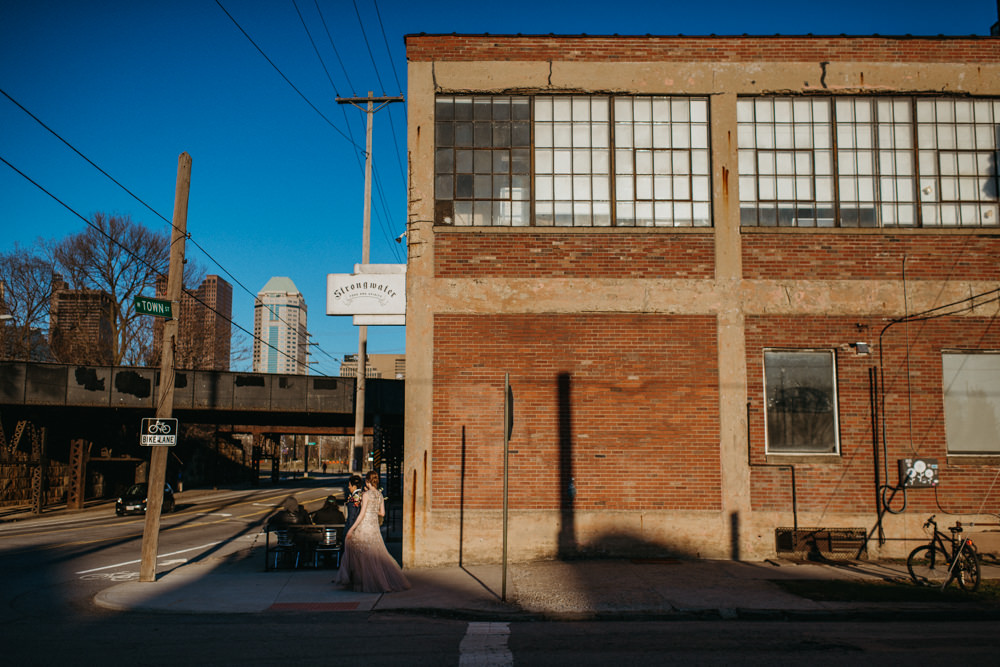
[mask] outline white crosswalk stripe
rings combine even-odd
[[[508,623],[473,622],[468,624],[467,632],[460,645],[460,667],[508,667],[513,665],[513,657],[507,645],[510,632]]]

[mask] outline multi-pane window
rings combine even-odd
[[[741,211],[741,223],[745,225],[779,226],[832,226],[834,218],[834,172],[830,100],[817,98],[758,98],[738,100],[738,135]]]
[[[1000,155],[1000,100],[942,99],[923,99],[917,101],[916,111],[919,158],[920,198],[925,225],[998,225],[998,159]]]
[[[998,124],[1000,120],[1000,100],[942,99],[900,97],[861,97],[821,98],[763,97],[738,100],[738,128],[741,224],[758,226],[876,227],[881,226],[974,226],[998,224]]]
[[[832,350],[773,350],[764,352],[766,432],[766,448],[769,453],[786,454],[836,454],[839,450],[835,357]]]
[[[617,97],[614,101],[616,211],[618,224],[622,226],[706,226],[710,225],[710,175],[708,113],[708,101],[704,99],[653,97]]]
[[[541,226],[611,226],[610,149],[609,105],[607,97],[573,96],[545,97],[534,99],[535,224]]]
[[[441,96],[436,100],[435,221],[440,224],[488,226],[710,226],[711,204],[707,99],[587,95],[541,96]]]
[[[436,217],[438,222],[449,224],[487,226],[518,226],[530,224],[530,99],[526,97],[506,96],[478,96],[474,97],[439,97],[436,102],[436,142],[435,165]]]

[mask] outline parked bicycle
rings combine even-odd
[[[961,588],[968,591],[976,591],[980,583],[981,573],[979,557],[975,546],[969,537],[958,538],[963,531],[960,521],[949,528],[950,536],[939,530],[935,518],[932,514],[924,524],[924,529],[932,528],[933,532],[930,543],[915,548],[907,557],[907,568],[916,585],[937,585],[943,590],[952,580],[956,580]]]

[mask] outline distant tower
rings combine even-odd
[[[258,293],[254,311],[253,372],[308,374],[307,307],[303,297],[289,277],[272,277]]]
[[[232,297],[232,285],[217,275],[207,275],[197,290],[182,292],[180,306],[178,339],[174,354],[175,368],[228,371],[230,366]],[[163,319],[154,318],[154,365],[158,364],[162,347]],[[156,281],[156,296],[162,298],[166,293],[166,277],[162,276]]]
[[[113,364],[113,327],[112,322],[113,302],[111,296],[103,290],[73,289],[58,275],[53,275],[50,303],[49,332],[49,344],[53,355],[58,362],[65,363],[108,365]]]

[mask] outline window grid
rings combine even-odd
[[[917,100],[917,125],[918,131],[921,205],[925,226],[974,226],[998,224],[1000,183],[997,164],[1000,159],[1000,100],[944,99]]]
[[[745,98],[738,100],[738,130],[741,224],[755,226],[889,227],[908,226],[974,226],[998,224],[1000,182],[997,177],[999,100],[901,98],[897,97],[803,98]],[[814,173],[807,175],[808,163],[797,151],[812,152]]]
[[[522,96],[480,96],[476,97],[448,96],[436,99],[436,141],[435,166],[436,218],[449,224],[487,226],[526,226],[530,219],[530,99]]]
[[[640,97],[615,97],[614,114],[616,217],[618,226],[709,226],[711,200],[708,113],[708,101],[700,98]]]
[[[608,120],[608,98],[601,96],[539,96],[534,99],[535,224],[541,226],[611,226],[610,202],[610,130]]]
[[[618,226],[711,226],[710,154],[707,98],[577,96],[442,96],[436,99],[435,219],[437,223],[461,225]]]

